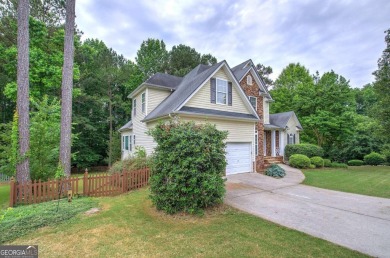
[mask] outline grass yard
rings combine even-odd
[[[148,198],[148,190],[144,189],[115,197],[97,198],[102,211],[93,215],[86,215],[82,214],[65,222],[52,226],[45,227],[6,244],[38,244],[40,255],[46,257],[146,257],[288,257],[365,257],[363,254],[338,246],[324,240],[309,236],[303,233],[286,228],[225,206],[209,211],[202,217],[183,215],[170,216],[156,211],[152,206]]]
[[[330,169],[311,169],[303,171],[306,178],[304,184],[322,188],[366,195],[379,197],[390,198],[390,166],[362,166],[358,167],[350,167],[347,169],[336,168]]]
[[[10,188],[9,184],[0,184],[0,210],[5,209],[7,208],[9,204],[9,200]]]

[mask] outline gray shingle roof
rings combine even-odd
[[[147,121],[161,117],[169,114],[176,110],[198,87],[218,68],[226,61],[222,61],[218,63],[211,66],[199,65],[196,67],[184,77],[181,82],[176,88],[176,90],[172,93],[159,105],[150,113],[145,117],[143,121]]]
[[[278,127],[283,129],[286,127],[289,120],[292,116],[296,116],[293,110],[288,112],[278,113],[274,114],[270,114],[270,124]],[[301,129],[302,129],[302,127],[299,121],[297,127]]]
[[[128,122],[117,131],[121,132],[129,130],[132,130],[133,128],[133,124],[131,119],[129,122]]]
[[[254,115],[235,112],[222,111],[218,110],[199,108],[183,106],[177,113],[196,114],[204,115],[219,116],[225,117],[240,118],[257,121],[258,120]]]
[[[179,77],[167,74],[161,73],[156,73],[147,80],[146,79],[145,83],[152,84],[157,86],[161,86],[175,89],[181,82],[184,79],[181,77]]]
[[[249,59],[244,62],[236,66],[231,69],[233,73],[239,82],[239,80],[241,80],[244,75],[250,70],[251,66],[245,66],[245,65],[249,64],[247,63],[252,61]]]

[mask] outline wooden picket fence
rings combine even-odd
[[[11,177],[4,174],[0,173],[0,183],[7,182],[9,182],[11,178]]]
[[[106,196],[115,196],[127,192],[131,190],[140,188],[148,185],[151,174],[149,168],[145,167],[137,170],[129,171],[125,171],[121,173],[111,174],[94,174],[89,175],[86,171],[83,177],[74,177],[45,181],[47,182],[41,182],[41,180],[32,182],[20,183],[15,182],[13,178],[10,181],[10,201],[9,206],[12,207],[18,204],[30,204],[44,202],[66,197],[70,194],[73,196],[77,195],[97,197]]]

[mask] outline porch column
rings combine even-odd
[[[279,148],[280,152],[279,150],[281,156],[284,156],[284,140],[285,134],[284,136],[284,131],[280,130],[279,133],[279,142],[280,140]]]
[[[271,153],[274,158],[276,155],[276,151],[275,149],[276,145],[275,140],[276,142],[275,130],[272,130],[271,133]]]

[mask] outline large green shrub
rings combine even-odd
[[[179,212],[198,213],[202,213],[204,208],[217,204],[222,203],[225,192],[223,176],[226,168],[225,151],[226,144],[224,142],[227,136],[227,132],[217,130],[215,126],[210,124],[198,125],[192,122],[181,122],[170,120],[164,124],[160,123],[153,129],[148,132],[154,139],[157,143],[152,161],[152,170],[153,174],[150,180],[151,200],[158,210],[162,210],[170,214]]]
[[[321,157],[317,156],[313,156],[315,157],[310,158],[311,164],[315,166],[316,168],[320,168],[324,167],[324,161]]]
[[[364,156],[364,162],[368,165],[375,165],[373,166],[379,165],[385,162],[385,158],[380,154],[375,152],[371,152],[370,154]]]
[[[335,168],[348,168],[348,165],[344,163],[334,162],[333,161],[330,165],[330,167]]]
[[[290,156],[289,162],[290,166],[297,168],[307,168],[310,166],[311,162],[309,158],[305,155],[299,154],[292,154],[294,155]]]
[[[346,163],[350,166],[360,166],[364,165],[364,161],[360,160],[350,160]]]
[[[277,178],[282,178],[286,175],[285,170],[276,164],[272,164],[271,166],[266,169],[265,175]]]
[[[323,160],[324,162],[324,167],[331,167],[331,160],[329,159],[325,159]]]
[[[324,153],[323,149],[320,147],[316,145],[310,144],[287,144],[285,148],[285,156],[287,160],[293,155],[296,154],[300,154],[305,155],[309,157],[320,156],[318,157],[323,157]]]

